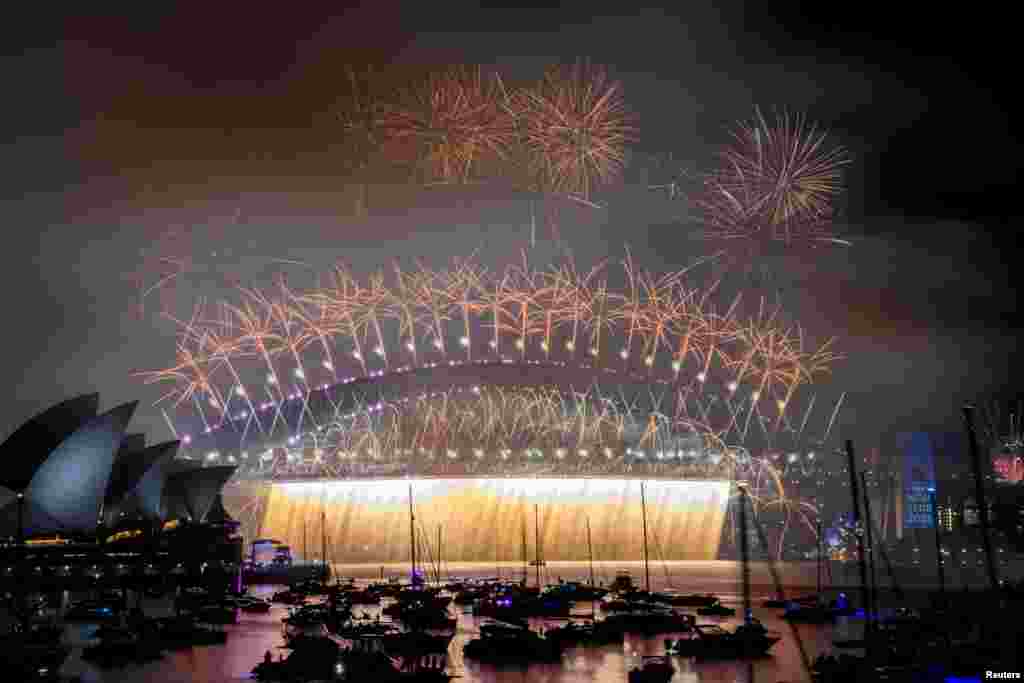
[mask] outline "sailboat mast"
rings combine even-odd
[[[741,564],[744,616],[744,624],[750,624],[752,615],[750,589],[750,579],[748,537],[747,528],[747,513],[748,495],[745,487],[739,487],[740,497],[739,513]]]
[[[540,544],[541,542],[539,532],[539,505],[535,503],[535,554],[536,576],[536,580],[538,588],[539,589],[541,585],[540,572],[541,565],[540,564]]]
[[[645,589],[649,594],[650,590],[649,560],[648,553],[647,522],[646,512],[645,489],[644,482],[641,482],[642,519],[643,533],[643,550],[645,577]]]
[[[527,522],[524,509],[524,515],[522,519],[521,530],[523,572],[522,581],[522,585],[525,587],[528,581],[528,563],[527,540]]]
[[[816,525],[817,537],[817,550],[816,577],[817,593],[819,601],[822,591],[822,564],[823,560],[822,555],[822,549],[823,545],[822,540],[822,525],[820,520],[818,520]]]
[[[858,564],[861,583],[862,601],[865,614],[865,639],[869,648],[868,653],[869,659],[874,659],[873,638],[873,624],[871,610],[872,606],[863,535],[860,528],[861,522],[861,499],[859,489],[859,480],[856,469],[856,462],[852,440],[846,440],[845,445],[849,471],[852,505],[852,519],[854,527],[857,531],[856,536],[858,555]]]
[[[412,485],[410,484],[408,488],[409,492],[409,505],[410,527],[411,566],[411,583],[415,586],[416,574],[416,564],[417,560],[416,553],[415,520],[413,506],[413,500]]]
[[[307,532],[307,523],[304,517],[303,524],[303,564],[309,561],[307,542],[308,533]]]
[[[327,578],[326,575],[327,564],[326,557],[326,548],[327,544],[326,537],[326,513],[322,509],[321,518],[322,554],[322,562],[325,573],[325,579]]]
[[[442,525],[439,524],[437,531],[437,551],[438,555],[437,562],[437,577],[438,583],[440,583],[443,563],[442,562]]]
[[[588,548],[590,583],[592,589],[595,585],[593,558],[591,532],[589,517],[587,517],[586,520],[587,540]]]
[[[936,493],[933,486],[929,490],[930,504],[932,511],[932,519],[935,530],[935,538],[937,565],[937,573],[939,581],[939,592],[945,605],[945,583],[944,560],[941,545],[941,530],[936,501]]]
[[[250,553],[250,561],[253,567],[255,567],[256,557],[256,549],[255,542],[260,539],[262,528],[262,519],[257,524],[256,534],[252,541]]]
[[[999,587],[999,579],[991,542],[989,514],[984,484],[984,477],[979,446],[973,418],[974,407],[970,405],[964,405],[963,411],[967,433],[970,458],[974,480],[975,496],[981,528],[983,545],[986,558],[986,565],[991,591],[997,591]]]
[[[877,615],[878,589],[878,584],[876,570],[875,551],[873,535],[873,521],[871,513],[870,501],[867,483],[866,472],[860,472],[861,479],[864,509],[864,513],[866,520],[866,530],[870,580],[871,584],[871,589],[869,594],[871,598],[871,603],[870,607],[872,615]]]

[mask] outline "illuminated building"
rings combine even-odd
[[[1024,460],[1019,452],[1004,450],[992,458],[992,468],[994,474],[999,481],[1007,483],[1019,483],[1024,480]]]
[[[948,500],[946,504],[939,504],[937,512],[940,528],[946,532],[951,532],[959,526],[960,515],[960,511],[955,508]]]
[[[0,447],[6,466],[0,473],[0,581],[30,581],[58,587],[104,576],[112,579],[148,566],[157,575],[156,562],[178,562],[196,567],[215,557],[238,565],[241,546],[230,540],[232,521],[213,517],[221,487],[234,468],[199,468],[175,457],[178,441],[147,447],[142,435],[125,433],[137,403],[128,403],[99,414],[99,395],[92,394],[67,400],[33,417],[12,433]],[[36,573],[30,576],[19,575],[15,567],[19,557],[32,561]],[[173,518],[179,523],[173,534],[156,532]]]

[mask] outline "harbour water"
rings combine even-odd
[[[144,665],[103,671],[80,659],[83,646],[90,644],[89,635],[94,628],[87,625],[67,626],[66,637],[74,648],[61,673],[81,676],[82,682],[123,683],[161,682],[172,683],[198,681],[209,683],[252,680],[250,672],[269,650],[275,658],[284,655],[281,618],[287,614],[287,607],[275,605],[268,614],[239,613],[238,624],[222,627],[229,632],[227,644],[166,653],[162,659]],[[832,639],[853,639],[862,633],[863,619],[842,617],[835,625],[791,625],[779,618],[780,610],[760,608],[760,602],[773,595],[771,572],[766,564],[754,563],[752,569],[754,615],[781,639],[768,657],[751,662],[705,661],[673,657],[676,672],[672,683],[737,682],[755,680],[772,683],[808,680],[800,649],[810,659],[821,653],[835,652]],[[449,650],[449,671],[460,677],[461,683],[508,683],[517,682],[574,683],[579,682],[622,683],[641,655],[664,655],[664,636],[651,637],[627,636],[623,644],[567,650],[558,663],[497,667],[466,660],[461,654],[464,644],[475,637],[485,620],[451,607],[458,615],[458,630]],[[723,561],[651,563],[650,588],[718,594],[727,606],[740,607],[738,563]],[[536,580],[536,568],[517,563],[489,564],[453,564],[443,566],[445,577],[501,577],[521,579],[526,570],[530,584]],[[408,565],[336,565],[335,576],[355,578],[361,584],[384,577],[407,577]],[[815,585],[816,571],[814,563],[786,564],[778,570],[787,589],[805,593]],[[541,582],[588,580],[590,566],[585,562],[548,563],[541,571]],[[627,569],[641,587],[645,580],[643,563],[595,563],[595,580],[607,583],[616,571]],[[154,616],[170,609],[168,603],[144,602],[147,613]],[[739,618],[699,617],[701,623],[737,624]],[[269,596],[277,587],[252,586],[251,592]],[[375,615],[380,608],[355,607],[354,613]],[[575,612],[581,616],[590,615],[590,604],[581,604]],[[539,619],[532,624],[536,629],[558,622]],[[981,574],[972,575],[970,583],[980,587]]]

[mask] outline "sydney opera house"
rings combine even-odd
[[[166,559],[175,530],[208,522],[223,524],[226,520],[219,502],[220,489],[234,471],[233,466],[196,468],[177,457],[178,441],[147,445],[144,436],[127,432],[137,404],[130,402],[100,413],[98,393],[73,398],[51,407],[20,426],[0,446],[5,464],[0,476],[0,538],[3,542],[0,569],[9,575],[17,561],[19,548],[38,560],[32,563],[37,574],[57,571],[48,565],[61,565],[61,574],[73,576],[87,558],[89,570],[101,571],[114,554],[123,570],[125,557],[141,558],[143,553],[129,551],[144,541],[155,550],[146,556],[152,561],[162,554]],[[174,556],[175,562],[190,559]]]

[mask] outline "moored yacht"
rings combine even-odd
[[[486,624],[481,627],[480,637],[467,643],[464,648],[464,655],[470,659],[491,660],[545,661],[558,659],[561,654],[561,645],[558,641],[548,639],[527,628],[496,624]]]
[[[675,670],[668,658],[660,656],[644,656],[640,666],[629,671],[628,678],[628,683],[668,683],[675,674]]]
[[[750,622],[739,626],[732,632],[717,625],[698,624],[684,637],[667,643],[670,652],[677,655],[716,658],[740,658],[765,656],[769,649],[781,639],[769,634],[757,620],[751,620]]]

